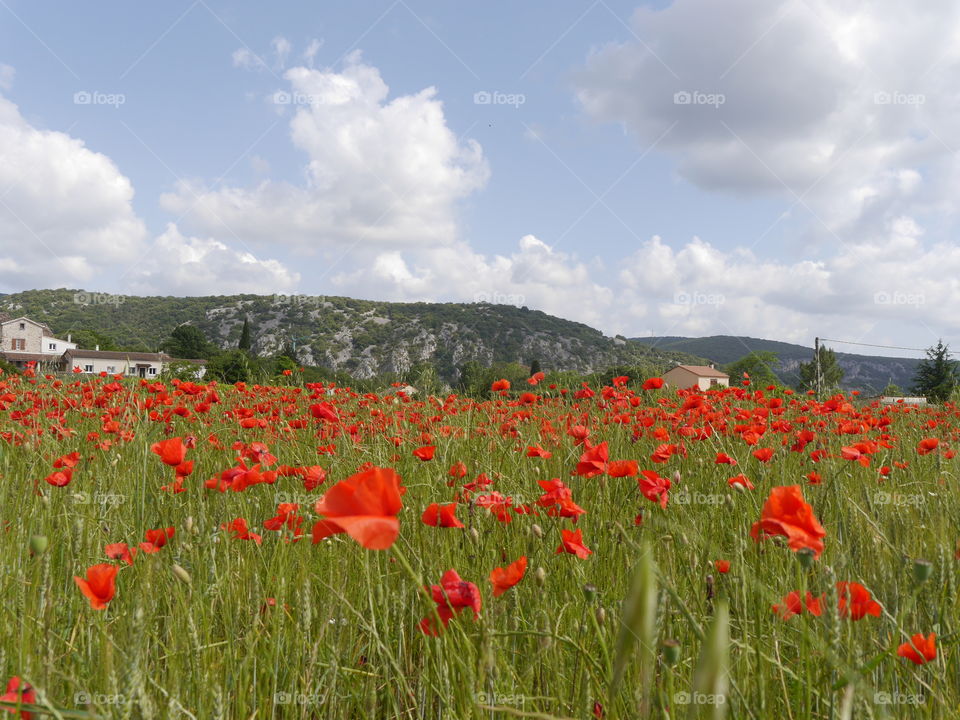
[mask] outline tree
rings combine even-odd
[[[111,351],[120,349],[112,338],[102,333],[87,328],[71,332],[71,341],[77,344],[80,349],[96,349],[98,346],[100,350]]]
[[[890,382],[884,389],[881,394],[888,397],[898,397],[903,395],[903,390],[893,382]]]
[[[834,351],[821,346],[818,351],[820,363],[820,390],[828,393],[838,389],[845,373],[838,363]],[[817,375],[817,352],[815,352],[814,357],[809,363],[801,363],[798,368],[799,378],[799,390],[818,390]]]
[[[174,329],[171,334],[163,344],[163,349],[174,358],[193,359],[208,359],[218,351],[209,341],[202,331],[191,325],[183,324]]]
[[[957,361],[951,360],[948,346],[939,340],[937,345],[927,349],[927,357],[919,363],[914,379],[913,392],[923,396],[933,402],[943,402],[949,398],[958,384],[958,376]]]
[[[224,351],[209,360],[206,367],[208,376],[218,381],[230,384],[249,381],[251,376],[251,360],[245,352],[238,349]]]
[[[538,359],[534,358],[531,362],[530,367],[530,377],[534,376],[537,372],[542,372],[541,365]]]
[[[768,351],[753,351],[725,367],[725,371],[731,376],[731,382],[735,384],[742,380],[744,372],[748,374],[752,385],[758,385],[763,386],[773,384],[780,384],[780,380],[772,369],[780,363],[777,353]]]
[[[238,349],[249,352],[252,344],[249,319],[245,316],[238,345]]]

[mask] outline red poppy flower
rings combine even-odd
[[[572,531],[562,528],[561,533],[562,541],[555,554],[566,553],[573,554],[581,559],[585,559],[593,552],[583,544],[582,529]]]
[[[662,508],[666,508],[668,501],[668,493],[672,483],[669,479],[658,475],[655,471],[649,470],[642,470],[638,479],[638,486],[641,493],[645,498],[653,502],[659,503]]]
[[[433,459],[436,450],[435,446],[429,445],[417,448],[413,451],[413,455],[422,461],[428,461]]]
[[[184,462],[187,448],[183,444],[181,437],[173,437],[151,445],[151,451],[159,456],[164,464],[175,467]]]
[[[245,518],[238,517],[229,523],[224,523],[219,527],[233,533],[233,540],[252,540],[258,545],[262,543],[262,537],[258,534],[251,532]]]
[[[633,460],[610,461],[608,468],[608,475],[611,477],[633,477],[637,475],[638,471],[638,462]]]
[[[54,468],[74,468],[81,459],[80,453],[76,451],[63,456],[55,460],[53,464]]]
[[[857,582],[837,582],[839,597],[838,606],[841,617],[848,617],[855,621],[861,619],[867,615],[871,615],[879,618],[881,614],[881,605],[873,600],[869,591]]]
[[[939,439],[937,438],[930,437],[921,440],[917,447],[917,451],[918,455],[925,455],[934,451],[939,446]]]
[[[56,487],[63,487],[69,484],[72,479],[73,467],[67,467],[63,469],[55,471],[43,479],[49,484]]]
[[[822,538],[827,534],[814,515],[812,507],[804,501],[800,485],[774,487],[762,510],[761,519],[752,526],[751,535],[756,542],[762,535],[781,535],[787,537],[789,547],[795,551],[804,548],[812,549],[818,559],[824,548]]]
[[[504,379],[500,379],[493,382],[491,386],[491,391],[505,391],[510,389],[511,385],[510,381]]]
[[[0,703],[8,703],[11,705],[16,705],[20,704],[31,705],[36,703],[36,693],[30,685],[17,676],[12,676],[8,682],[5,693],[0,698]],[[34,714],[30,712],[21,710],[19,713],[20,720],[30,720]],[[12,707],[0,706],[0,710],[15,714],[16,710]]]
[[[473,611],[474,618],[478,617],[482,604],[482,600],[479,590],[475,584],[463,580],[455,570],[450,569],[442,576],[440,585],[433,585],[427,588],[431,593],[432,599],[437,605],[437,612],[444,628],[453,616],[468,608]],[[421,631],[426,634],[435,636],[442,632],[442,628],[434,626],[434,617],[430,616],[423,619],[420,624]]]
[[[316,504],[316,512],[325,517],[316,523],[313,529],[313,543],[335,534],[345,533],[367,549],[385,549],[391,546],[399,534],[399,521],[397,516],[402,507],[401,496],[406,490],[400,484],[400,476],[390,468],[373,467],[350,477],[336,484]]]
[[[714,564],[715,569],[721,574],[725,574],[729,572],[730,566],[730,562],[725,560],[717,560]]]
[[[303,533],[301,526],[304,518],[298,514],[299,504],[293,503],[279,503],[277,509],[277,514],[263,523],[264,529],[274,531],[282,531],[285,527],[293,533],[295,542]]]
[[[123,560],[128,566],[133,564],[135,556],[138,551],[137,547],[131,548],[125,543],[113,543],[105,546],[104,550],[107,557],[116,560]]]
[[[152,530],[147,530],[145,534],[145,542],[140,542],[140,549],[146,553],[156,553],[166,544],[168,539],[173,537],[175,531],[175,527],[169,527]]]
[[[738,464],[736,460],[725,453],[719,452],[716,457],[715,464],[726,464],[734,466]]]
[[[664,382],[662,378],[656,377],[654,378],[650,378],[645,381],[642,386],[642,389],[647,390],[654,390],[662,388],[664,386]]]
[[[935,660],[937,656],[936,645],[936,633],[931,633],[926,637],[919,633],[912,636],[910,642],[905,642],[898,647],[897,655],[908,659],[917,665],[922,665],[928,662]]]
[[[742,474],[728,479],[728,486],[736,488],[738,485],[742,488],[748,490],[754,490],[755,487],[748,477]]]
[[[769,461],[772,457],[774,453],[773,449],[767,448],[760,448],[753,451],[752,455],[758,460],[765,463]]]
[[[88,567],[85,579],[74,575],[74,580],[85,597],[89,600],[91,608],[95,610],[102,610],[106,608],[108,603],[114,598],[116,589],[115,578],[119,568],[115,565],[104,563]]]
[[[822,601],[825,597],[825,593],[816,599],[808,590],[805,597],[805,606],[801,602],[799,592],[793,591],[784,597],[781,604],[777,604],[773,605],[773,611],[778,615],[784,619],[788,619],[793,616],[802,614],[805,611],[817,617],[821,616],[822,612]]]
[[[498,597],[506,591],[517,584],[524,577],[527,566],[527,560],[526,556],[521,556],[518,560],[505,567],[498,567],[491,572],[490,576],[490,580],[493,586],[493,596]]]
[[[552,457],[552,453],[538,445],[536,446],[527,446],[526,451],[526,457],[537,457],[545,459],[549,459]]]
[[[455,514],[457,503],[452,503],[445,505],[440,505],[437,503],[431,503],[424,512],[421,519],[424,524],[435,527],[452,528],[461,528],[465,526],[456,518]]]
[[[596,446],[592,446],[585,441],[586,450],[582,454],[580,459],[576,467],[575,474],[588,478],[603,474],[607,471],[607,464],[609,455],[607,442],[605,441]]]

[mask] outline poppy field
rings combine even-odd
[[[958,408],[885,406],[852,395],[824,398],[751,384],[707,392],[670,390],[658,379],[616,377],[609,386],[559,388],[540,372],[521,387],[499,380],[487,398],[406,396],[396,388],[364,394],[326,383],[299,385],[295,373],[274,386],[134,380],[105,376],[43,376],[0,375],[0,556],[2,709],[26,718],[636,718],[951,718],[960,715],[957,646],[960,498],[956,486]]]

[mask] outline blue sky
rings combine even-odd
[[[960,138],[954,43],[959,11],[937,0],[914,14],[892,2],[735,0],[721,8],[705,0],[453,4],[421,1],[241,3],[180,0],[161,4],[0,2],[0,291],[66,286],[122,294],[336,294],[375,299],[512,302],[588,323],[610,334],[744,334],[808,343],[814,335],[918,347],[958,336],[953,306],[960,295],[952,187]]]

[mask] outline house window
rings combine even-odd
[[[106,368],[106,372],[112,374],[116,372],[115,370],[115,366],[107,366]]]
[[[95,367],[91,364],[88,364],[84,365],[84,372],[93,372],[94,368]]]
[[[52,351],[54,351],[58,348],[57,347],[56,343],[49,343],[48,345],[48,349]]]
[[[157,373],[157,368],[153,367],[150,367],[148,372],[149,372],[150,375],[156,375]]]
[[[25,350],[25,339],[21,338],[15,338],[11,340],[11,350]]]
[[[23,322],[19,323],[19,329],[21,330],[25,330],[25,323],[21,323]]]
[[[710,386],[715,386],[718,384],[718,380],[715,378],[711,378],[710,381]]]
[[[135,374],[136,374],[136,368],[132,366],[128,368],[127,372],[132,375]]]

